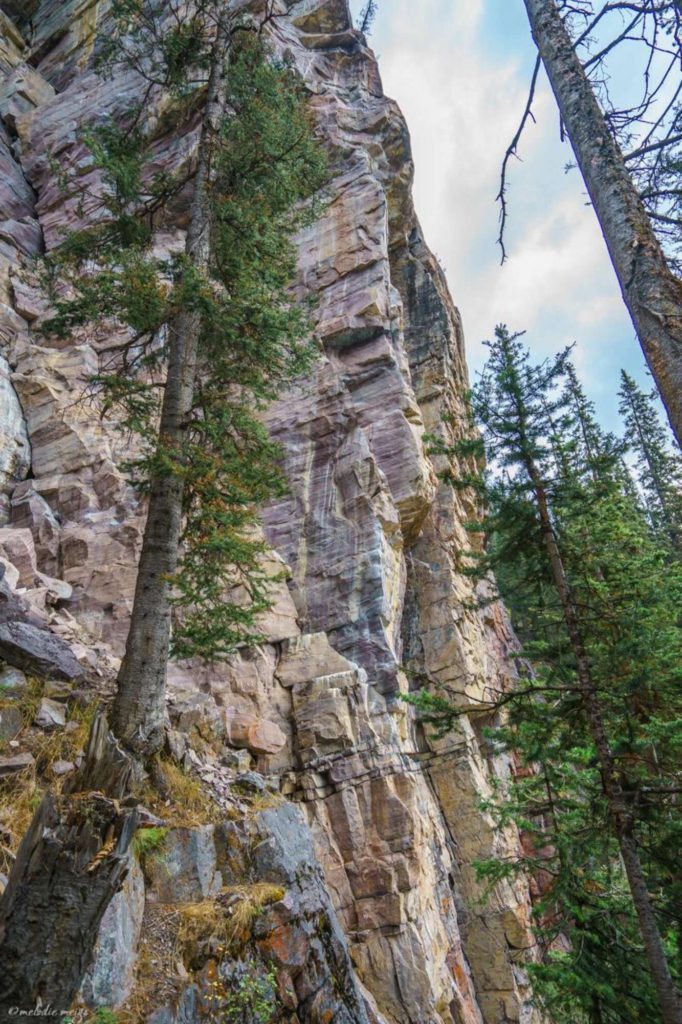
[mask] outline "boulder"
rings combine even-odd
[[[56,728],[64,727],[66,723],[66,710],[64,705],[54,700],[43,697],[33,723],[43,729],[50,730]]]
[[[70,601],[73,595],[73,589],[71,585],[63,580],[48,576],[43,573],[39,572],[36,575],[36,580],[40,589],[44,590],[46,604],[50,606],[57,606]]]
[[[25,674],[19,669],[11,667],[6,667],[0,671],[0,696],[16,696],[21,694],[26,689],[27,681]]]
[[[53,675],[64,679],[75,680],[82,678],[84,673],[68,645],[62,640],[47,630],[25,621],[0,621],[0,658],[30,675],[47,676]]]
[[[228,709],[225,713],[225,722],[229,743],[238,748],[246,748],[255,754],[275,754],[284,747],[288,738],[276,723],[233,709]]]

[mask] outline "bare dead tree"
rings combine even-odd
[[[682,4],[675,0],[524,0],[538,55],[523,116],[503,159],[498,200],[500,204],[500,230],[498,241],[505,261],[505,231],[508,211],[507,188],[509,163],[517,153],[524,128],[532,116],[540,60],[544,65],[559,108],[562,136],[569,139],[603,233],[622,293],[641,346],[658,387],[676,437],[682,444],[682,284],[678,278],[682,267],[682,41]],[[625,77],[614,72],[615,59],[626,54],[635,73]]]

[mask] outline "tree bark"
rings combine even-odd
[[[0,900],[0,1021],[20,1019],[19,1011],[33,1011],[38,1006],[54,1011],[53,1016],[69,1010],[92,958],[102,918],[111,898],[117,893],[128,869],[130,843],[137,824],[136,811],[119,811],[117,803],[96,792],[58,797],[48,793],[43,799],[20,846],[6,890]]]
[[[661,246],[627,169],[621,152],[609,130],[591,85],[582,67],[554,0],[524,0],[533,36],[545,68],[579,167],[598,219],[623,296],[644,354],[658,387],[674,433],[682,445],[682,282],[669,268]]]
[[[154,473],[150,482],[148,514],[139,564],[131,623],[112,711],[112,728],[124,746],[147,761],[161,748],[163,741],[166,679],[171,625],[172,578],[177,568],[182,529],[184,482],[181,473],[165,470]],[[210,252],[210,223],[209,194],[212,148],[226,108],[226,84],[229,62],[229,31],[226,17],[219,26],[213,52],[204,120],[199,143],[198,158],[185,251],[190,264],[202,273],[207,270]],[[181,453],[192,412],[201,318],[198,311],[181,311],[169,326],[169,361],[159,431],[159,449]]]
[[[527,459],[526,468],[534,487],[544,542],[572,648],[576,659],[577,673],[584,706],[597,753],[603,788],[624,866],[653,982],[657,992],[664,1024],[682,1024],[682,1005],[671,975],[665,951],[644,876],[636,843],[632,833],[632,824],[616,765],[605,729],[601,705],[593,682],[588,658],[583,642],[578,617],[558,544],[553,529],[545,490],[537,468],[532,460]]]
[[[113,800],[124,800],[142,779],[139,763],[121,747],[110,730],[104,711],[98,711],[91,726],[86,753],[81,766],[71,780],[66,782],[62,792],[71,793],[86,791],[96,791]]]

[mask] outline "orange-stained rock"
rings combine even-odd
[[[285,745],[287,737],[284,733],[275,723],[240,712],[229,709],[225,712],[225,719],[228,741],[231,745],[238,747],[245,747],[257,754],[271,754],[276,753]]]

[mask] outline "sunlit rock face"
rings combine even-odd
[[[316,293],[315,318],[321,353],[313,370],[267,411],[268,425],[283,449],[290,493],[264,511],[263,526],[280,579],[261,627],[269,641],[218,666],[173,664],[169,676],[169,719],[179,751],[189,741],[204,759],[232,756],[234,765],[271,775],[308,825],[321,873],[353,965],[351,1020],[390,1024],[536,1024],[523,964],[531,941],[527,890],[521,883],[500,885],[483,905],[473,863],[481,858],[514,854],[519,838],[497,832],[479,804],[508,766],[480,741],[488,691],[511,685],[513,640],[501,609],[471,610],[472,585],[459,568],[458,553],[470,543],[464,525],[474,508],[439,479],[440,461],[429,454],[428,435],[451,437],[467,430],[463,398],[467,385],[460,320],[439,267],[424,241],[411,201],[412,163],[408,130],[397,106],[384,96],[376,59],[352,24],[346,0],[304,0],[267,30],[273,50],[294,60],[309,89],[311,107],[329,153],[332,179],[323,215],[300,237],[300,290]],[[62,234],[97,215],[96,202],[66,195],[53,174],[53,161],[96,194],[98,179],[78,132],[86,123],[124,112],[140,96],[140,83],[127,73],[100,80],[92,69],[99,38],[108,31],[105,0],[43,0],[21,16],[16,2],[4,2],[0,103],[5,127],[0,130],[0,490],[4,563],[21,562],[10,575],[48,626],[71,642],[82,661],[112,679],[129,623],[144,512],[122,469],[129,443],[88,396],[88,381],[106,359],[107,333],[92,329],[67,342],[53,343],[38,331],[45,308],[29,262],[32,255],[57,245]],[[451,688],[473,709],[454,736],[432,742],[399,696],[412,687],[438,684]],[[185,134],[156,140],[158,167],[182,167],[196,144],[196,124]],[[182,242],[183,204],[158,239],[160,249]],[[47,600],[45,578],[69,585],[58,600]],[[300,1022],[318,1019],[298,1008]]]

